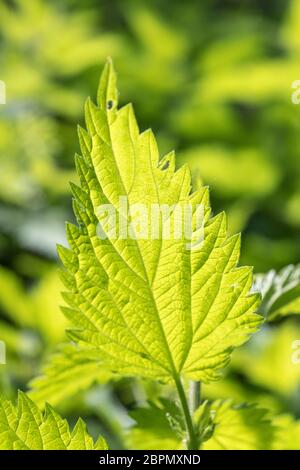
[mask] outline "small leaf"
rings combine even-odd
[[[262,296],[262,301],[259,308],[259,312],[266,318],[273,320],[283,315],[294,313],[300,313],[300,265],[288,265],[277,273],[274,269],[265,274],[260,274],[256,275],[252,290],[254,292],[259,292]]]
[[[198,441],[201,444],[212,437],[214,430],[214,412],[211,408],[211,404],[207,401],[204,401],[194,413],[193,420],[195,424],[195,428],[197,433]]]

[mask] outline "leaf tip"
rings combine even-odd
[[[104,110],[109,111],[116,108],[118,103],[118,92],[116,86],[117,79],[115,70],[112,58],[108,56],[100,79],[97,96],[97,104]]]

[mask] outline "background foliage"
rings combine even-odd
[[[229,232],[243,231],[242,264],[254,265],[256,274],[300,261],[300,107],[291,103],[291,83],[300,78],[300,5],[297,0],[283,1],[194,0],[169,2],[165,0],[89,0],[85,1],[5,0],[0,4],[0,77],[7,85],[7,104],[0,107],[0,263],[0,338],[7,344],[7,365],[0,365],[0,393],[13,398],[18,387],[24,389],[28,381],[38,374],[46,357],[64,337],[66,322],[59,309],[61,285],[57,275],[56,242],[64,243],[64,220],[72,220],[69,180],[76,181],[72,154],[78,149],[75,123],[83,123],[83,99],[96,90],[99,73],[107,56],[113,56],[118,70],[121,103],[132,101],[142,128],[152,127],[158,137],[161,153],[176,148],[180,164],[187,161],[204,182],[211,186],[212,205],[216,212],[224,208],[229,216]],[[205,387],[204,394],[209,398],[227,398],[256,401],[281,415],[278,419],[291,429],[290,419],[300,416],[300,367],[291,362],[291,344],[300,337],[299,307],[295,303],[293,308],[274,318],[248,345],[236,353],[224,381]],[[85,383],[69,389],[72,403],[59,399],[59,404],[72,424],[78,414],[84,415],[92,434],[102,432],[111,446],[120,447],[126,444],[122,429],[132,423],[127,412],[137,405],[144,405],[146,398],[156,401],[161,386],[137,381],[111,379],[103,370],[100,377],[91,371]],[[287,435],[286,446],[291,446]]]

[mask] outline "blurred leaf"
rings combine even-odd
[[[241,260],[242,263],[247,263],[254,266],[257,272],[263,272],[267,268],[271,267],[278,269],[285,265],[291,264],[294,260],[299,258],[300,254],[300,245],[290,238],[292,237],[276,235],[276,238],[271,238],[270,232],[267,234],[260,234],[254,230],[248,232],[246,236],[243,237],[243,250]]]
[[[22,356],[26,360],[35,357],[41,353],[41,344],[38,338],[29,330],[24,329],[20,330],[20,329],[5,322],[0,319],[0,340],[4,342],[7,351],[10,355],[11,353],[18,356]],[[20,368],[22,366],[19,364]]]
[[[180,163],[188,162],[194,172],[197,169],[206,184],[210,184],[215,192],[224,197],[239,197],[243,196],[249,198],[253,197],[256,198],[263,197],[272,192],[276,187],[279,181],[279,174],[275,166],[271,164],[268,160],[262,153],[255,149],[245,149],[238,151],[230,151],[222,147],[212,146],[207,147],[203,146],[199,148],[190,149],[183,153],[180,158]]]
[[[207,438],[200,448],[206,450],[247,450],[267,449],[271,448],[274,436],[274,429],[268,416],[266,410],[259,408],[254,405],[236,405],[231,401],[222,401],[218,400],[205,407],[210,412],[208,424],[212,418],[212,422]],[[137,424],[130,429],[128,435],[128,443],[130,448],[139,449],[182,449],[182,441],[171,428],[165,410],[155,405],[151,404],[151,408],[143,408],[133,411],[131,414]],[[202,405],[194,417],[196,421],[200,410],[203,419],[204,404]],[[203,424],[203,420],[199,421]]]
[[[2,170],[4,178],[0,190],[0,196],[9,202],[25,205],[48,192],[56,194],[64,194],[68,187],[67,183],[73,174],[60,163],[66,161],[64,153],[68,144],[68,137],[63,129],[69,125],[67,119],[81,116],[82,90],[76,79],[91,67],[99,66],[109,54],[117,54],[121,47],[121,43],[117,34],[99,33],[97,19],[99,15],[96,4],[94,10],[81,9],[72,11],[60,6],[57,2],[47,2],[43,0],[33,0],[29,2],[13,0],[9,6],[5,1],[0,3],[1,51],[0,60],[1,78],[7,85],[7,103],[1,110],[0,133],[0,154]]]
[[[256,59],[262,50],[262,39],[259,34],[254,35],[248,31],[239,31],[238,41],[236,34],[228,35],[220,40],[214,41],[203,50],[199,62],[199,66],[207,73],[218,73],[219,71],[230,70],[239,64],[243,64]]]
[[[39,282],[29,288],[24,286],[23,282],[12,272],[0,266],[0,339],[5,343],[7,359],[6,364],[2,366],[0,371],[2,379],[11,385],[15,383],[25,383],[36,374],[36,369],[47,351],[49,349],[64,337],[64,332],[67,322],[59,308],[61,286],[57,270],[49,269]]]
[[[32,389],[28,394],[39,406],[43,406],[46,401],[54,405],[60,404],[63,400],[70,399],[79,391],[88,390],[96,382],[105,383],[113,377],[112,373],[103,369],[101,362],[101,358],[96,351],[67,344],[61,347],[59,351],[51,356],[43,367],[42,371],[43,375],[32,380],[30,384]]]
[[[286,320],[279,328],[265,327],[254,337],[247,347],[239,350],[233,359],[233,367],[247,377],[250,383],[256,384],[268,390],[274,394],[289,397],[290,401],[299,388],[300,380],[300,365],[293,363],[292,358],[293,350],[292,346],[295,341],[300,339],[300,327],[297,322],[290,320]]]
[[[39,333],[46,343],[53,344],[62,339],[67,322],[59,308],[61,283],[56,269],[48,272],[40,282],[32,289],[26,290],[21,282],[15,274],[7,270],[3,267],[0,267],[0,306],[4,315],[8,317],[18,328],[26,328],[34,330]]]
[[[232,400],[236,403],[257,403],[264,408],[269,410],[276,414],[282,413],[285,409],[285,403],[282,403],[279,397],[272,394],[267,390],[254,386],[245,380],[242,375],[242,378],[234,373],[234,369],[230,369],[230,374],[223,377],[221,381],[209,384],[202,384],[203,396],[209,400],[216,400],[220,399],[225,400]],[[241,368],[241,374],[243,372]]]
[[[0,227],[2,232],[13,237],[14,241],[20,245],[24,249],[39,255],[42,255],[57,259],[56,242],[65,242],[66,237],[62,226],[66,217],[66,212],[56,207],[46,210],[34,210],[33,208],[25,210],[18,208],[10,208],[0,205]]]
[[[9,318],[22,327],[23,326],[32,326],[32,312],[29,306],[29,301],[25,293],[22,283],[14,273],[0,266],[0,303],[2,312]]]
[[[300,213],[299,209],[300,205],[300,191],[295,191],[288,200],[285,209],[286,209],[285,213],[287,220],[298,227],[300,226]]]
[[[276,427],[276,437],[273,444],[272,448],[276,450],[300,450],[300,421],[295,421],[291,415],[281,415],[274,418],[274,423]]]
[[[214,412],[214,431],[212,437],[204,443],[202,448],[205,450],[263,450],[271,448],[274,435],[274,429],[269,418],[266,410],[259,408],[255,405],[236,405],[229,401],[217,401],[212,404],[211,408]]]
[[[187,42],[184,35],[179,30],[174,28],[171,23],[164,21],[162,17],[159,16],[155,10],[151,10],[135,3],[134,7],[129,9],[128,16],[131,26],[135,33],[139,38],[141,45],[153,55],[156,59],[160,58],[162,60],[162,64],[166,64],[184,56],[187,48]]]
[[[157,405],[153,403],[150,403],[148,408],[140,408],[132,411],[130,415],[136,423],[128,432],[126,443],[130,449],[145,449],[154,450],[183,449],[183,436],[179,437],[173,429],[170,420],[178,422],[177,414],[178,412],[174,403],[175,417],[173,415],[170,411],[170,406],[166,409],[163,404]]]
[[[226,68],[221,72],[208,74],[199,81],[198,87],[196,94],[198,100],[208,102],[225,102],[232,101],[244,103],[245,102],[257,105],[269,100],[272,101],[277,99],[284,100],[289,93],[292,83],[298,75],[299,66],[297,62],[289,62],[284,59],[255,61],[234,67]]]
[[[227,210],[228,224],[229,233],[233,234],[234,233],[240,232],[242,233],[247,225],[252,214],[254,210],[255,204],[253,201],[245,199],[241,199],[233,203],[229,206]]]
[[[286,19],[283,23],[282,32],[281,30],[282,39],[285,45],[293,55],[297,58],[299,57],[300,47],[299,31],[300,23],[300,6],[298,0],[290,0],[288,7],[288,11],[286,17]]]

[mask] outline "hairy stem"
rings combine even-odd
[[[201,383],[198,381],[190,381],[189,398],[189,403],[191,412],[193,413],[197,410],[200,405],[201,401]]]
[[[178,394],[181,404],[184,415],[186,427],[187,435],[187,450],[198,450],[198,445],[197,438],[191,414],[185,392],[180,378],[176,378],[175,382]]]

